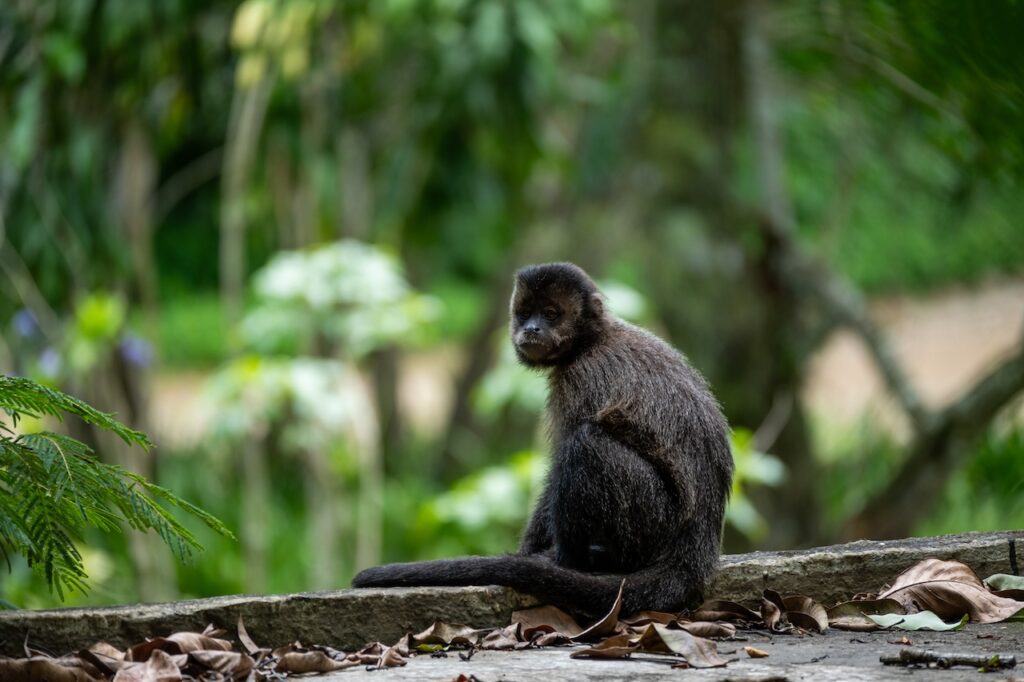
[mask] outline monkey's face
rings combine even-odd
[[[573,346],[577,336],[576,330],[581,311],[581,303],[578,296],[556,291],[532,291],[518,284],[512,300],[510,328],[514,347],[519,360],[529,366],[548,366],[558,364],[560,360]]]
[[[515,351],[520,361],[527,366],[548,367],[566,363],[594,341],[603,332],[604,314],[600,294],[591,279],[577,266],[567,263],[553,263],[526,267],[517,272],[510,310],[510,329]]]

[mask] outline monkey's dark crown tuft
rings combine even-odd
[[[570,288],[583,292],[592,293],[598,290],[595,284],[582,268],[570,262],[556,262],[550,263],[526,266],[518,270],[516,274],[516,280],[523,283],[529,290],[540,291],[554,285],[566,285]]]

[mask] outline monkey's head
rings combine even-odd
[[[516,353],[520,361],[527,366],[538,367],[554,366],[567,363],[600,338],[604,332],[606,320],[602,297],[596,285],[582,269],[572,263],[551,263],[524,267],[516,273],[510,309],[510,330]]]

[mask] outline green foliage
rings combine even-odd
[[[463,554],[496,554],[514,551],[540,489],[546,467],[546,457],[537,451],[524,451],[514,455],[502,464],[485,468],[470,475],[459,481],[448,491],[430,500],[421,506],[412,530],[423,558],[434,558]]]
[[[1024,526],[1024,426],[1013,425],[1008,427],[991,429],[961,472],[951,478],[944,491],[940,493],[932,515],[917,528],[920,535],[980,531],[1017,529]]]
[[[50,431],[20,435],[9,425],[0,425],[0,536],[0,550],[6,557],[11,552],[24,555],[32,567],[44,574],[47,586],[63,598],[66,589],[86,591],[82,552],[74,544],[87,527],[109,532],[118,530],[121,522],[138,531],[154,530],[182,560],[201,547],[192,532],[176,519],[167,507],[177,507],[223,535],[231,534],[217,519],[168,491],[121,467],[99,462],[86,444]],[[22,417],[38,418],[44,415],[60,418],[70,413],[97,427],[115,433],[126,442],[147,449],[152,446],[144,434],[132,430],[77,399],[22,378],[4,376],[0,378],[0,406],[16,426]]]
[[[758,512],[749,499],[749,491],[752,486],[780,487],[785,480],[786,472],[783,463],[775,456],[757,451],[754,447],[754,434],[747,429],[735,428],[731,434],[730,441],[735,467],[732,490],[726,513],[726,522],[749,539],[755,541],[764,537],[768,530],[768,521]]]
[[[170,369],[211,367],[226,359],[228,352],[228,334],[219,299],[216,295],[207,293],[185,293],[169,296],[161,306],[157,322],[156,339],[160,359],[163,366]]]

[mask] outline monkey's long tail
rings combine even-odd
[[[495,557],[478,557],[384,565],[363,570],[353,580],[353,587],[463,586],[474,585],[503,585],[537,597],[546,603],[587,616],[600,617],[611,608],[621,583],[625,579],[622,613],[628,614],[646,609],[673,612],[692,605],[700,598],[700,587],[693,584],[683,570],[656,566],[626,575],[584,573],[558,565],[546,558],[534,555],[507,555]]]

